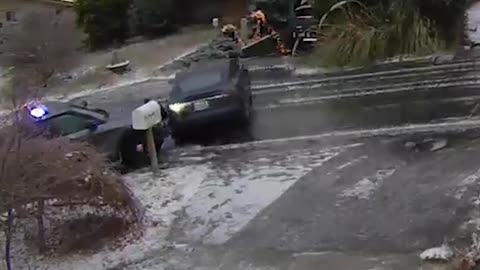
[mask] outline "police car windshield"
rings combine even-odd
[[[99,124],[99,120],[93,117],[86,115],[80,115],[72,113],[67,113],[61,115],[50,118],[45,120],[45,124],[47,124],[49,129],[56,134],[63,136],[79,132],[87,129],[93,124]]]

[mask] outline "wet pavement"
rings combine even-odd
[[[179,170],[191,166],[203,166],[205,173],[200,180],[192,174],[192,181],[200,183],[187,205],[180,211],[169,235],[169,241],[195,247],[193,252],[177,250],[152,256],[128,269],[158,269],[159,265],[169,265],[170,269],[316,269],[373,269],[413,269],[418,263],[415,254],[426,248],[441,244],[445,238],[459,245],[469,242],[471,233],[480,225],[479,180],[480,133],[479,102],[480,68],[473,60],[439,64],[414,63],[406,68],[371,68],[340,73],[282,77],[282,81],[263,76],[254,81],[254,117],[250,130],[241,130],[231,134],[215,134],[207,146],[184,146],[164,153],[164,165],[167,170]],[[131,95],[126,98],[121,95],[89,98],[93,106],[97,105],[127,109],[144,99],[140,88],[125,89]],[[169,87],[163,81],[144,86],[149,95],[154,95],[157,88],[159,98],[165,97]],[[431,139],[447,142],[435,151],[417,146]],[[323,252],[336,252],[327,256]]]

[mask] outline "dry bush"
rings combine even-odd
[[[58,246],[57,253],[61,254],[80,251],[94,251],[104,247],[106,245],[113,239],[119,238],[131,229],[131,225],[126,222],[121,217],[104,215],[88,214],[80,218],[68,220],[68,221],[60,224],[52,229],[52,232],[55,232],[58,237],[57,242],[51,246]]]
[[[453,270],[469,270],[478,269],[477,267],[480,260],[480,236],[475,233],[473,233],[471,237],[471,245],[466,248],[460,250],[455,248],[455,257],[452,263]]]
[[[18,123],[0,131],[0,214],[13,208],[16,218],[21,220],[18,224],[26,225],[30,224],[36,230],[35,242],[41,252],[63,249],[68,251],[88,247],[87,243],[93,243],[103,237],[115,237],[131,228],[138,219],[138,208],[131,193],[117,174],[113,172],[109,163],[94,147],[82,142],[72,142],[63,138],[47,139],[31,131],[38,131],[28,125]],[[92,230],[82,231],[77,228],[90,226]],[[112,219],[116,221],[113,227]]]
[[[35,200],[45,200],[56,199],[64,201],[76,202],[80,201],[88,203],[97,201],[100,196],[103,202],[112,205],[123,206],[127,204],[128,197],[115,174],[111,173],[103,156],[92,147],[83,143],[71,143],[64,139],[47,140],[40,137],[35,137],[22,140],[19,149],[13,149],[8,155],[4,176],[5,184],[11,189],[15,191],[15,203],[23,204]]]
[[[110,165],[103,155],[90,145],[61,138],[49,139],[43,136],[42,131],[24,122],[18,114],[12,113],[11,119],[1,119],[12,126],[0,128],[0,215],[6,216],[0,226],[6,236],[6,259],[7,269],[12,269],[9,262],[11,238],[13,231],[14,218],[17,218],[15,224],[24,225],[35,229],[35,243],[41,251],[56,250],[57,246],[70,242],[67,246],[71,249],[80,244],[75,239],[90,237],[92,243],[108,231],[100,220],[108,221],[112,217],[123,221],[121,229],[129,227],[138,217],[138,212],[131,193],[123,184],[118,176],[111,170]],[[71,31],[71,26],[65,23],[62,12],[49,9],[35,9],[28,12],[21,18],[17,29],[11,32],[3,49],[6,53],[2,57],[2,62],[12,67],[9,84],[0,91],[0,101],[8,102],[14,110],[18,110],[26,101],[44,96],[56,74],[70,68],[77,58],[77,47],[81,42]],[[74,231],[63,229],[63,235],[72,237],[59,237],[59,228],[76,228],[70,224],[80,223],[82,226],[89,222],[98,224],[92,227],[101,230],[96,234],[79,236]],[[89,218],[92,212],[100,218],[95,219]]]

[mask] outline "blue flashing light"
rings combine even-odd
[[[41,106],[36,106],[32,108],[30,108],[29,112],[32,117],[36,118],[40,118],[46,115],[47,114],[47,110],[45,106],[39,105]]]

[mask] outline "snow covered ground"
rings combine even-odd
[[[478,3],[473,4],[467,12],[467,34],[470,40],[476,43],[480,43],[480,2],[476,2]]]
[[[95,254],[87,255],[81,254],[54,259],[32,254],[24,247],[20,238],[15,241],[14,246],[13,258],[16,269],[61,270],[67,269],[76,270],[82,269],[89,270],[121,269],[126,265],[131,265],[156,256],[167,248],[182,248],[194,243],[222,244],[238,232],[263,209],[284,193],[288,188],[314,168],[320,166],[350,146],[317,150],[309,149],[290,150],[287,154],[275,153],[255,148],[248,151],[233,149],[220,152],[195,148],[182,150],[175,150],[172,154],[174,160],[170,160],[167,167],[161,171],[161,175],[157,177],[148,172],[137,172],[125,176],[125,180],[145,209],[145,233],[140,239],[120,249],[114,250],[105,249]]]

